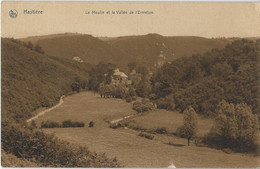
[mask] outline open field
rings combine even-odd
[[[144,115],[133,118],[134,121],[129,124],[139,128],[148,129],[154,129],[162,127],[166,127],[167,132],[172,133],[176,132],[177,128],[183,125],[183,114],[177,113],[179,112],[168,111],[161,109],[162,110],[158,110],[151,112],[147,113]],[[198,117],[198,131],[197,136],[202,137],[207,133],[208,133],[213,124],[214,123],[212,119],[207,119],[202,117]]]
[[[57,108],[36,119],[38,126],[43,121],[49,120],[59,122],[66,120],[78,121],[82,121],[87,124],[90,121],[94,121],[95,123],[93,128],[83,127],[85,128],[67,128],[45,129],[43,130],[47,133],[53,133],[59,138],[70,142],[76,144],[87,146],[90,150],[102,153],[103,151],[110,157],[117,157],[120,163],[126,167],[167,167],[172,163],[177,167],[255,167],[259,166],[260,161],[259,157],[254,157],[250,155],[240,154],[239,153],[227,154],[220,150],[217,150],[206,147],[198,147],[194,145],[190,146],[191,147],[186,146],[186,140],[172,136],[162,135],[155,135],[154,139],[150,140],[137,136],[140,132],[129,129],[114,129],[108,128],[109,124],[104,122],[118,119],[135,113],[132,109],[132,104],[119,99],[108,99],[100,98],[97,94],[96,96],[91,92],[83,92],[81,93],[66,97],[63,104]],[[175,112],[169,112],[162,110],[158,110],[149,114],[135,118],[135,123],[148,128],[158,127],[156,125],[169,128],[171,130],[175,130],[182,121],[182,115]],[[209,127],[210,121],[207,120],[199,125],[202,129],[204,125]],[[177,145],[168,145],[167,142],[173,142]],[[166,115],[167,119],[162,116]],[[201,134],[207,130],[205,126],[205,130]],[[174,124],[174,127],[169,127]]]

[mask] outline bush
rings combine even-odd
[[[158,134],[167,134],[167,131],[165,127],[160,127],[162,128],[156,128],[154,132]]]
[[[142,102],[138,101],[134,102],[133,105],[133,110],[138,111],[136,112],[141,113],[153,110],[155,109],[154,105],[149,101],[143,99]]]
[[[74,127],[83,127],[86,125],[82,122],[73,122],[69,120],[65,121],[64,122],[63,120],[62,125],[63,128]]]
[[[71,85],[71,89],[73,92],[77,91],[75,92],[80,92],[80,86],[78,82],[73,82]]]
[[[125,101],[126,99],[126,103],[127,101],[128,103],[132,102],[132,97],[128,96],[130,97],[126,97]]]
[[[47,122],[42,122],[41,124],[41,128],[59,128],[62,126],[60,124],[56,122],[46,121]]]
[[[92,121],[89,122],[89,127],[93,127],[94,126],[94,122]]]
[[[151,140],[155,137],[153,135],[146,133],[142,132],[138,134],[138,136],[146,138]]]
[[[49,135],[42,132],[37,131],[33,131],[25,129],[19,126],[11,126],[7,125],[2,127],[2,133],[1,137],[2,147],[5,152],[11,153],[19,158],[25,159],[39,164],[43,167],[66,167],[70,168],[74,167],[93,168],[97,167],[104,168],[120,167],[119,163],[118,163],[116,158],[112,159],[108,158],[103,154],[99,154],[91,152],[86,148],[71,144],[67,142],[58,139],[52,135]]]
[[[162,109],[170,110],[174,110],[175,109],[175,105],[174,101],[173,96],[166,96],[165,98],[161,98],[156,101],[157,105],[157,108]]]
[[[136,101],[137,97],[136,96],[132,96],[132,100],[135,101]]]
[[[65,121],[64,122],[63,120],[62,125],[63,128],[72,127],[72,122],[69,120]]]
[[[72,125],[72,127],[84,127],[86,125],[82,122],[73,122]]]
[[[41,123],[41,128],[61,128],[76,127],[83,127],[86,125],[82,122],[73,122],[69,120],[65,121],[63,121],[62,124],[61,124],[57,122],[48,121],[44,122]]]

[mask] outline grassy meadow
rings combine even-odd
[[[222,151],[206,147],[200,147],[193,144],[187,147],[187,140],[171,135],[166,135],[154,134],[154,139],[152,140],[137,136],[141,131],[132,130],[127,128],[113,129],[109,128],[109,124],[107,122],[131,115],[136,114],[132,109],[132,104],[120,99],[111,99],[100,98],[98,95],[91,92],[84,92],[66,97],[63,104],[57,108],[36,119],[38,127],[42,121],[49,121],[61,122],[66,120],[77,121],[81,121],[86,124],[84,128],[65,128],[43,129],[45,133],[52,133],[59,138],[75,144],[86,146],[92,151],[101,153],[105,152],[108,157],[117,157],[118,161],[125,167],[167,167],[172,163],[177,167],[255,167],[259,166],[260,161],[259,157],[252,156],[254,155],[234,153],[228,154]],[[176,112],[161,110],[157,110],[141,116],[136,116],[131,124],[146,128],[166,127],[167,130],[174,132],[182,123],[182,115]],[[199,136],[203,135],[208,131],[212,124],[211,120],[199,118]],[[87,127],[90,121],[94,121],[94,127],[91,128]],[[169,146],[169,142],[174,144]]]
[[[130,125],[143,129],[150,130],[156,130],[154,129],[165,127],[168,133],[175,133],[177,128],[183,125],[183,114],[180,113],[175,111],[169,111],[162,109],[160,109],[155,111],[147,113],[141,116],[135,117],[131,123],[130,121]],[[202,137],[209,132],[209,131],[213,124],[213,120],[212,119],[204,118],[199,116],[198,119],[198,131],[197,136]]]

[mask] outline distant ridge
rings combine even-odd
[[[25,41],[26,42],[31,41],[32,43],[36,43],[38,41],[42,39],[54,38],[57,37],[72,36],[83,35],[79,33],[61,33],[59,34],[52,34],[48,35],[32,36],[24,38],[20,38],[21,41]]]
[[[166,62],[170,62],[184,56],[189,56],[196,53],[201,54],[214,48],[222,48],[232,40],[224,38],[214,38],[210,39],[202,37],[190,36],[164,36],[154,33],[143,35],[124,36],[116,37],[95,37],[91,35],[74,33],[67,33],[63,34],[60,34],[41,36],[30,37],[21,39],[23,41],[30,41],[41,46],[46,54],[71,60],[75,57],[77,57],[88,63],[95,64],[102,61],[108,63],[108,62],[113,63],[123,70],[126,70],[128,62],[135,62],[143,64],[151,68],[154,68],[160,66]]]

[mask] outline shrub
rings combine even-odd
[[[138,134],[138,136],[146,138],[151,140],[155,137],[154,136],[148,133],[146,133],[142,132]]]
[[[75,92],[80,92],[80,84],[77,82],[73,82],[71,85],[71,89],[73,92],[77,91]]]
[[[72,122],[69,120],[65,121],[64,122],[63,120],[62,125],[63,128],[72,127]]]
[[[73,122],[72,125],[72,127],[84,127],[86,125],[82,122]]]
[[[94,122],[92,121],[89,122],[89,127],[93,127],[94,126]]]
[[[89,151],[86,147],[82,147],[75,145],[69,143],[58,139],[52,135],[49,135],[39,131],[33,131],[22,128],[18,126],[11,126],[7,125],[2,128],[2,133],[1,137],[2,147],[6,153],[11,153],[19,158],[20,158],[35,162],[39,164],[44,167],[65,167],[70,168],[74,167],[93,168],[97,167],[104,168],[120,167],[119,163],[118,163],[116,158],[111,159],[106,157],[104,154],[99,154]]]
[[[156,128],[154,131],[155,133],[160,134],[167,134],[167,131],[165,127],[159,127],[161,128]]]
[[[149,101],[143,99],[142,102],[138,101],[134,102],[133,105],[133,110],[138,111],[136,112],[141,113],[153,110],[155,109],[154,105]]]
[[[48,121],[44,122],[41,123],[41,128],[59,128],[63,127],[61,128],[76,127],[83,127],[86,125],[82,122],[73,122],[69,120],[65,121],[63,121],[62,124],[61,124],[57,122]]]
[[[56,122],[46,121],[47,122],[42,122],[41,124],[41,128],[59,128],[62,126],[60,124]]]
[[[126,99],[126,103],[127,101],[128,103],[132,102],[132,98],[133,97],[130,96],[126,97],[125,101]]]
[[[63,120],[62,125],[63,128],[74,127],[83,127],[86,125],[82,122],[73,122],[69,120],[65,121],[64,122]]]
[[[132,100],[135,101],[136,101],[137,97],[136,96],[132,96]]]
[[[170,110],[174,110],[175,109],[175,105],[174,101],[173,96],[166,96],[165,98],[161,98],[156,101],[157,105],[157,108],[162,109]]]

